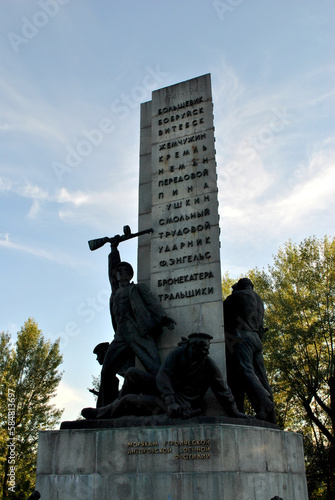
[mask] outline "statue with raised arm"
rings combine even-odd
[[[118,244],[125,239],[129,239],[130,229],[127,237],[116,236],[107,240],[111,243],[111,251],[109,255],[109,276],[112,292],[110,300],[110,312],[115,333],[114,338],[107,349],[102,366],[99,392],[97,407],[106,406],[118,397],[118,381],[116,374],[124,375],[127,369],[135,364],[135,357],[137,357],[147,372],[152,375],[156,375],[160,366],[160,360],[156,344],[156,340],[162,332],[164,326],[173,329],[175,324],[174,320],[168,317],[149,289],[145,284],[135,284],[131,281],[134,273],[132,267],[129,263],[121,261],[118,249]]]

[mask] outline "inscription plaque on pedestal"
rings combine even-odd
[[[215,158],[213,112],[210,74],[152,92],[152,101],[141,105],[141,132],[139,200],[139,230],[150,226],[154,230],[150,238],[143,237],[139,243],[138,256],[138,280],[146,283],[159,300],[169,316],[176,320],[177,326],[174,333],[166,333],[161,337],[160,350],[162,359],[181,338],[193,332],[205,332],[213,336],[211,355],[225,373],[225,365],[220,259],[219,226],[216,163]]]

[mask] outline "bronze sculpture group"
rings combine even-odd
[[[244,396],[248,397],[258,419],[275,422],[274,404],[263,361],[261,337],[264,331],[263,323],[264,309],[262,301],[254,290],[251,281],[244,278],[234,285],[232,294],[224,301],[225,331],[235,342],[227,342],[227,373],[228,385],[224,380],[219,368],[209,354],[211,336],[205,333],[194,333],[182,338],[177,347],[173,349],[161,364],[156,344],[163,327],[174,329],[175,321],[168,317],[147,286],[131,282],[134,273],[131,264],[122,261],[117,247],[127,236],[107,239],[112,244],[109,256],[109,278],[111,286],[110,312],[115,333],[112,343],[101,343],[93,349],[102,368],[96,408],[84,408],[81,415],[87,419],[101,419],[132,415],[137,416],[166,414],[172,417],[190,418],[204,413],[205,394],[210,387],[222,408],[225,415],[237,418],[250,418],[244,411]],[[135,369],[135,357],[139,359],[145,370]],[[117,374],[125,378],[120,392]]]

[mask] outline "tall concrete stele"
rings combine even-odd
[[[129,417],[106,420],[80,420],[62,423],[60,430],[40,432],[39,439],[36,488],[43,499],[62,500],[209,500],[216,499],[243,500],[269,500],[276,496],[289,500],[308,500],[301,434],[280,431],[276,425],[257,420],[233,419],[222,416],[212,397],[208,399],[207,416],[195,417],[189,420],[173,419],[165,415],[146,417]],[[138,281],[147,283],[166,311],[177,323],[176,331],[164,331],[160,343],[160,351],[162,359],[181,338],[193,332],[206,332],[214,336],[211,352],[224,374],[225,368],[223,318],[221,290],[217,188],[210,75],[205,75],[152,93],[152,101],[142,104],[141,121],[139,231],[153,228],[152,234],[140,236],[138,252]]]
[[[160,345],[161,357],[164,358],[171,348],[175,347],[180,338],[194,332],[206,332],[213,336],[211,352],[224,374],[225,365],[223,316],[221,282],[217,174],[216,170],[212,96],[210,74],[152,92],[152,100],[141,105],[139,208],[139,231],[152,227],[154,231],[150,236],[139,238],[138,259],[138,281],[145,282],[157,297],[169,316],[177,321],[176,331],[163,334]]]

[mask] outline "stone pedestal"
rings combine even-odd
[[[65,428],[58,431],[44,431],[40,433],[39,444],[36,488],[41,494],[41,499],[64,500],[216,500],[269,500],[277,494],[285,500],[308,500],[304,463],[302,440],[300,435],[279,430],[275,426],[258,421],[251,422],[219,417],[210,419],[205,417],[172,423],[166,415],[154,420],[141,418],[134,427],[134,420],[118,420],[115,425],[132,425],[128,427],[103,428],[104,421],[93,423],[101,428],[80,428],[88,425],[86,420],[62,424]]]

